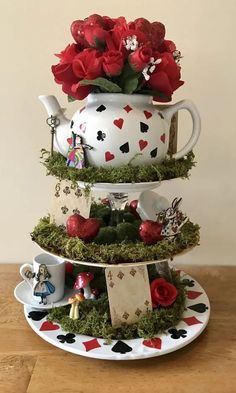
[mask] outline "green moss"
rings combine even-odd
[[[199,226],[188,220],[183,226],[179,234],[172,240],[165,239],[154,245],[147,246],[143,242],[129,243],[121,243],[118,248],[116,243],[108,245],[101,245],[93,243],[85,243],[78,238],[70,238],[67,234],[64,226],[57,226],[49,221],[49,217],[43,217],[39,222],[31,234],[32,240],[39,244],[43,249],[69,259],[77,261],[89,261],[93,263],[100,263],[113,264],[131,262],[151,261],[153,260],[168,259],[181,252],[198,244],[199,242]]]
[[[117,238],[117,232],[115,227],[102,227],[104,228],[100,228],[98,235],[93,239],[94,243],[99,244],[111,244],[116,242]]]
[[[75,184],[78,181],[83,181],[89,184],[93,184],[97,182],[120,183],[126,183],[135,182],[133,183],[173,179],[174,178],[188,178],[189,172],[195,164],[194,159],[194,154],[191,152],[184,158],[178,160],[170,159],[165,159],[162,163],[140,166],[125,165],[118,167],[98,167],[98,168],[90,166],[79,170],[75,168],[67,167],[66,164],[66,158],[59,153],[54,152],[52,157],[49,152],[42,148],[42,164],[47,168],[47,175],[51,175],[54,176],[60,180],[68,180]]]
[[[49,320],[60,324],[65,331],[77,334],[81,334],[90,335],[94,337],[100,337],[108,339],[130,339],[139,337],[148,338],[154,337],[157,333],[161,333],[165,331],[169,328],[177,325],[181,318],[185,307],[186,296],[185,293],[185,286],[176,275],[173,271],[172,274],[173,284],[178,288],[178,296],[174,304],[169,307],[161,307],[149,312],[145,315],[136,323],[131,325],[124,324],[118,328],[113,328],[111,324],[109,306],[107,295],[103,294],[98,300],[86,300],[80,305],[79,314],[79,319],[75,321],[68,317],[70,306],[61,307],[53,309],[49,312],[48,319]]]
[[[118,242],[136,242],[136,241],[139,237],[138,229],[130,223],[129,222],[125,222],[117,225],[116,230],[117,234],[117,238]]]

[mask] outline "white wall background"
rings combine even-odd
[[[236,50],[235,46],[236,26],[235,22],[236,8],[236,0],[167,0],[163,1],[151,0],[147,2],[140,0],[119,1],[105,0],[86,2],[55,0],[0,0],[0,21],[1,55],[0,67],[1,83],[1,121],[0,144],[1,148],[0,169],[0,262],[28,262],[38,251],[31,241],[29,234],[39,217],[43,216],[49,209],[54,180],[45,176],[45,170],[39,163],[39,152],[42,147],[48,148],[50,144],[49,131],[45,124],[46,114],[37,99],[38,94],[55,94],[59,99],[63,107],[68,106],[68,116],[77,108],[77,103],[67,104],[66,96],[61,93],[60,87],[54,83],[49,67],[58,61],[53,55],[63,49],[72,39],[69,32],[70,23],[76,19],[82,19],[93,13],[114,16],[124,15],[131,20],[141,16],[163,22],[167,29],[167,38],[174,40],[184,56],[182,60],[182,74],[186,84],[176,92],[173,102],[186,98],[191,98],[199,109],[202,119],[202,135],[195,152],[198,163],[189,181],[178,180],[158,191],[169,197],[182,196],[184,200],[183,208],[194,221],[201,225],[201,246],[180,259],[183,263],[206,264],[236,264],[234,255],[236,239],[235,230],[236,210],[235,195],[236,187],[235,180],[236,132],[235,128],[236,82]],[[188,136],[189,119],[181,115],[180,142]]]

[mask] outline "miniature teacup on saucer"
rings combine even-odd
[[[32,300],[42,306],[55,303],[62,299],[64,295],[65,281],[65,262],[63,259],[43,253],[36,256],[33,260],[33,264],[26,264],[22,265],[20,269],[20,273],[23,279],[27,282],[31,289]]]

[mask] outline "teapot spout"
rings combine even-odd
[[[60,153],[64,156],[67,157],[68,149],[69,146],[67,140],[71,135],[70,122],[70,120],[65,117],[64,112],[55,96],[51,95],[41,95],[37,98],[41,101],[45,108],[49,117],[51,116],[55,116],[59,119],[60,123],[57,127],[56,130],[54,140],[54,150],[58,151]]]

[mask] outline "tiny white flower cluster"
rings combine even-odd
[[[135,35],[131,36],[128,36],[124,41],[123,39],[123,43],[126,49],[129,50],[134,51],[138,48],[139,44],[137,38],[137,36]]]
[[[143,69],[142,73],[146,81],[148,81],[150,79],[150,75],[148,74],[152,74],[154,71],[157,65],[161,63],[162,59],[153,60],[155,59],[152,56],[150,59],[150,63]]]

